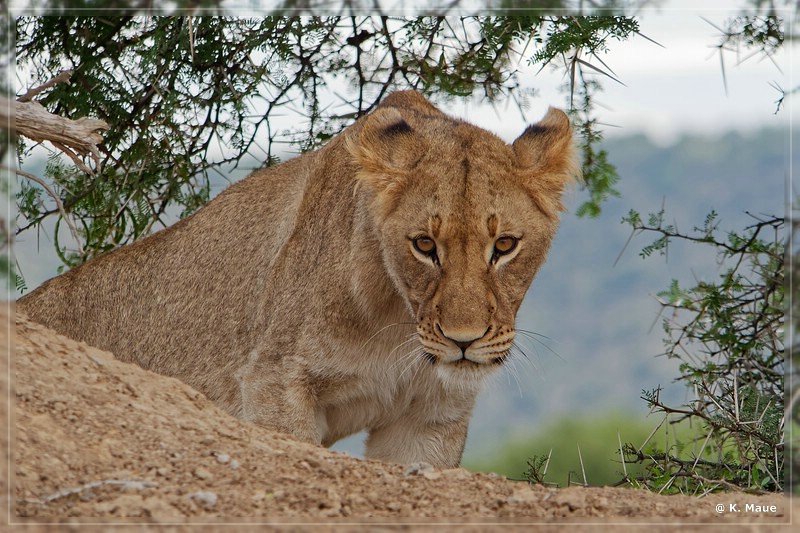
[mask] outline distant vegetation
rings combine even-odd
[[[568,485],[569,480],[580,485],[584,482],[578,450],[579,446],[588,485],[594,486],[613,484],[623,479],[623,470],[620,459],[618,433],[623,442],[643,443],[658,422],[656,418],[645,418],[641,411],[627,414],[617,413],[602,417],[580,418],[572,417],[554,421],[538,429],[533,436],[522,436],[511,438],[506,445],[495,447],[496,453],[474,457],[463,466],[473,471],[496,472],[514,479],[523,479],[529,470],[528,459],[535,462],[534,454],[539,458],[551,457],[544,478],[545,482],[563,487]],[[634,465],[628,472],[639,474],[644,470]]]

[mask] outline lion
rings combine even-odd
[[[514,345],[516,315],[525,294],[546,257],[559,222],[565,188],[578,174],[569,118],[554,107],[510,145],[488,131],[444,114],[417,92],[397,91],[319,150],[255,172],[229,188],[191,216],[130,245],[99,256],[47,282],[19,300],[17,310],[60,333],[114,353],[120,359],[188,383],[233,416],[326,447],[344,437],[366,429],[365,457],[396,463],[426,462],[442,469],[460,465],[471,415],[480,386],[507,361]]]

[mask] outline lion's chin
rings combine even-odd
[[[464,392],[470,391],[476,393],[480,391],[489,379],[502,366],[498,364],[491,364],[479,363],[466,359],[461,359],[451,362],[438,364],[435,370],[438,377],[442,383],[446,388]]]

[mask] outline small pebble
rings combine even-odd
[[[230,461],[230,457],[228,454],[222,453],[218,453],[217,455],[216,453],[216,458],[219,463],[224,464],[228,463]]]
[[[413,463],[408,465],[405,470],[404,473],[405,476],[418,475],[423,475],[426,473],[431,473],[434,471],[434,467],[431,464],[423,462],[418,463]]]
[[[194,476],[202,480],[206,480],[211,478],[212,474],[207,470],[201,467],[197,467],[193,472]]]
[[[400,503],[396,502],[391,502],[386,504],[386,508],[391,511],[396,512],[402,509],[402,505]]]
[[[189,498],[193,499],[205,507],[208,508],[214,507],[216,505],[218,498],[217,494],[213,492],[197,492],[195,493],[189,494]]]

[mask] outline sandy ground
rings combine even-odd
[[[595,529],[598,525],[619,524],[627,529],[672,530],[679,524],[691,530],[786,530],[800,506],[781,495],[716,494],[700,499],[683,496],[661,496],[640,490],[601,487],[556,489],[510,481],[500,476],[471,473],[462,469],[437,471],[424,464],[410,467],[356,459],[258,428],[228,416],[187,385],[116,360],[113,355],[66,338],[20,316],[10,325],[13,312],[5,305],[0,307],[0,346],[4,347],[0,387],[3,399],[1,448],[9,451],[11,457],[0,466],[2,493],[9,498],[2,511],[8,528],[49,531],[57,524],[72,531],[85,531],[88,525],[135,524],[125,532],[160,523],[172,531],[191,529],[242,530],[265,524],[284,530],[455,530],[486,531],[500,528],[554,530],[569,524],[569,530]]]

